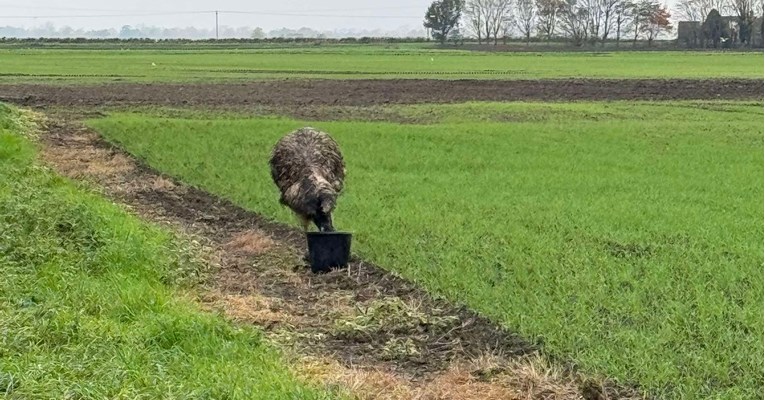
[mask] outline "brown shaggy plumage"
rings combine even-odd
[[[331,215],[335,208],[337,198],[343,189],[345,174],[345,167],[343,158],[338,145],[328,134],[309,127],[303,127],[281,138],[274,147],[270,161],[272,179],[281,192],[280,202],[290,208],[301,220],[306,231],[310,222],[314,223],[320,231],[334,231]]]

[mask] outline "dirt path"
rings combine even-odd
[[[349,269],[316,276],[300,262],[304,240],[300,231],[272,222],[200,190],[186,186],[143,165],[77,123],[49,120],[41,140],[44,160],[61,174],[95,183],[107,196],[130,206],[132,210],[143,217],[181,230],[208,243],[213,250],[216,268],[200,299],[204,306],[223,313],[232,320],[260,326],[270,339],[286,350],[299,376],[322,385],[338,385],[361,399],[595,399],[643,398],[636,390],[601,379],[589,379],[570,369],[554,368],[564,363],[554,362],[517,336],[469,310],[432,297],[417,287],[369,263],[355,259]]]
[[[138,105],[195,106],[315,106],[326,105],[349,106],[364,106],[388,104],[447,103],[471,101],[548,101],[599,100],[625,100],[738,99],[763,100],[763,79],[693,80],[602,80],[590,79],[566,80],[451,80],[405,80],[296,80],[264,81],[235,84],[168,84],[150,83],[146,84],[126,83],[102,85],[55,86],[46,85],[0,85],[0,100],[27,106],[115,106]]]

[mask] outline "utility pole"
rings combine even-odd
[[[215,26],[216,40],[220,39],[219,38],[219,30],[218,17],[219,11],[216,10],[215,13]]]

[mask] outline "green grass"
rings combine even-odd
[[[413,47],[352,46],[348,47],[332,47],[243,50],[162,51],[138,50],[0,50],[0,82],[59,82],[66,83],[132,81],[216,81],[285,78],[377,78],[382,79],[405,78],[481,79],[596,78],[763,78],[763,57],[761,53],[662,52],[566,53],[495,53],[420,49]]]
[[[586,371],[605,374],[624,382],[636,382],[662,398],[708,398],[749,399],[762,397],[763,308],[763,174],[762,103],[716,102],[662,103],[484,104],[400,106],[388,112],[424,118],[432,124],[418,125],[357,121],[309,122],[277,117],[211,117],[167,118],[159,115],[117,114],[88,123],[156,167],[280,221],[293,222],[291,215],[278,204],[278,194],[268,175],[267,157],[278,136],[306,124],[331,132],[342,146],[348,165],[347,193],[341,198],[335,217],[339,229],[355,231],[354,250],[367,258],[452,299],[467,303],[530,339],[539,341],[547,351],[573,359]]]
[[[49,172],[35,163],[35,147],[19,133],[25,129],[16,111],[0,104],[0,321],[0,394],[9,399],[121,399],[318,399],[331,397],[297,382],[257,330],[231,326],[218,316],[201,312],[188,287],[196,281],[201,267],[187,241],[141,222],[114,205]]]

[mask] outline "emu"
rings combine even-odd
[[[300,220],[304,230],[307,232],[312,221],[321,232],[333,232],[332,213],[335,208],[337,199],[343,189],[346,170],[343,158],[338,145],[328,134],[309,127],[304,127],[288,134],[280,139],[273,149],[270,164],[272,178],[281,193],[280,203],[290,208]]]

